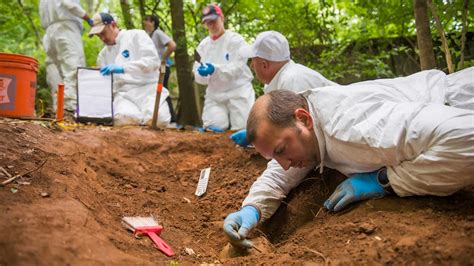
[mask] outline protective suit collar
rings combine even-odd
[[[322,174],[323,173],[324,163],[326,151],[326,147],[324,134],[321,128],[320,122],[318,118],[319,114],[314,113],[315,108],[313,107],[312,103],[308,100],[308,96],[311,94],[311,90],[307,90],[300,93],[301,94],[305,97],[307,102],[309,111],[312,118],[313,118],[314,126],[313,126],[316,137],[318,142],[320,154],[320,158],[321,160],[320,164],[316,166],[316,170],[317,169],[319,168],[319,172]]]
[[[115,42],[114,46],[115,45],[120,42],[121,38],[124,38],[122,37],[126,34],[124,33],[128,30],[122,29],[121,29],[118,34],[116,38]]]
[[[265,85],[264,90],[265,93],[275,90],[277,90],[278,84],[280,84],[280,81],[281,73],[285,72],[283,71],[291,65],[289,64],[294,64],[294,62],[293,60],[289,60],[289,62],[281,67],[280,69],[273,78],[270,83]]]

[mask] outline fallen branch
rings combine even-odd
[[[43,167],[43,166],[47,161],[49,159],[47,159],[37,167],[24,173],[16,175],[4,181],[0,184],[0,186],[5,186],[5,185],[10,183],[14,181],[18,178],[26,175],[36,171]]]
[[[0,170],[9,178],[13,177],[12,176],[5,168],[1,167],[0,166]]]

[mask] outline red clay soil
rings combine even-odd
[[[291,193],[274,216],[255,230],[252,236],[258,249],[240,252],[230,249],[222,230],[222,223],[227,214],[238,209],[252,183],[265,168],[267,162],[253,150],[235,147],[228,139],[228,135],[175,130],[153,131],[146,128],[82,128],[64,131],[48,127],[46,122],[38,123],[0,119],[0,165],[12,174],[22,174],[44,164],[41,168],[0,189],[0,265],[107,265],[234,264],[413,264],[440,264],[473,265],[474,258],[474,188],[468,188],[449,197],[423,197],[399,198],[394,196],[361,202],[338,214],[325,212],[320,206],[344,177],[334,171],[327,171],[323,176],[313,173]],[[120,224],[122,216],[142,216],[153,215],[164,228],[161,236],[174,250],[176,255],[171,259],[156,249],[147,237],[136,238]],[[207,194],[198,199],[194,194],[201,168],[212,167]],[[195,254],[188,254],[186,248],[192,249]]]

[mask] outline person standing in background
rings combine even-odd
[[[164,79],[163,86],[169,90],[168,86],[168,82],[170,74],[170,68],[169,59],[171,54],[175,51],[176,47],[176,43],[167,35],[159,28],[159,17],[155,14],[145,16],[143,23],[144,29],[150,36],[156,48],[161,61],[166,61],[166,70]],[[173,106],[172,101],[170,95],[166,99],[169,106],[171,117],[171,122],[176,122],[176,115]]]
[[[43,45],[46,52],[46,73],[48,85],[52,89],[52,93],[54,108],[56,108],[56,92],[58,83],[61,82],[65,84],[64,99],[64,109],[71,112],[76,110],[77,97],[76,86],[76,75],[77,67],[85,66],[85,59],[83,47],[82,36],[83,27],[82,22],[83,20],[92,26],[92,21],[81,6],[79,0],[41,0],[39,6],[39,12],[42,26],[45,30],[45,34],[43,38]]]
[[[197,52],[201,58],[201,62],[195,61],[193,69],[195,81],[200,84],[207,85],[204,105],[202,117],[204,129],[216,132],[221,132],[228,129],[235,130],[244,129],[249,111],[255,100],[255,93],[251,83],[253,76],[247,64],[247,59],[240,56],[238,50],[247,44],[240,34],[225,29],[224,24],[224,16],[220,7],[214,3],[206,6],[203,10],[202,15],[202,22],[208,30],[209,34],[205,39],[201,41],[197,48]]]

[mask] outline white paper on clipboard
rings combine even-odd
[[[105,123],[113,121],[113,80],[112,75],[107,75],[105,76],[101,75],[99,69],[85,68],[78,68],[77,73],[77,120],[83,122],[105,122]]]

